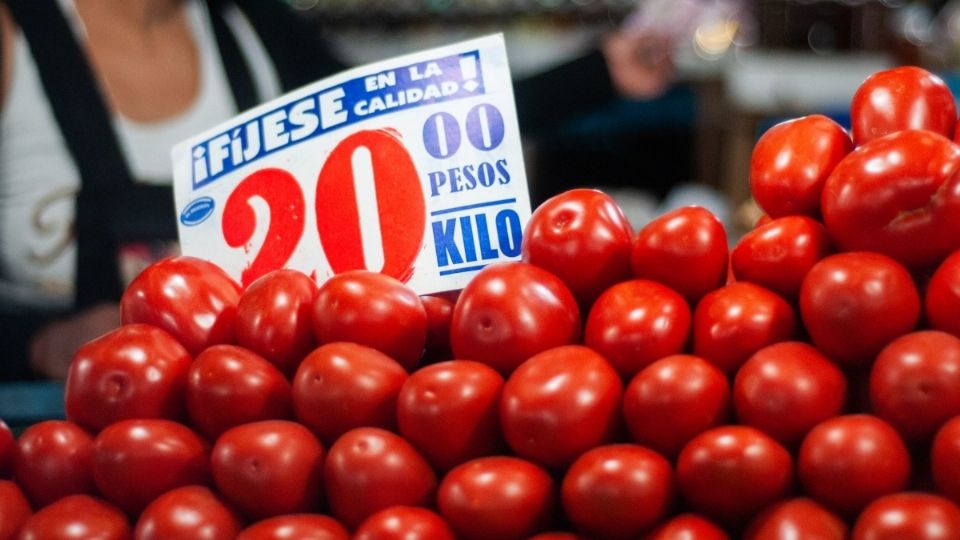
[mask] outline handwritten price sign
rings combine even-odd
[[[495,35],[359,67],[299,89],[175,146],[172,153],[181,246],[184,254],[202,257],[217,263],[245,285],[276,268],[294,268],[314,276],[320,282],[349,269],[366,269],[394,276],[422,294],[462,288],[472,275],[490,263],[519,258],[523,227],[531,213],[508,63],[502,36]]]

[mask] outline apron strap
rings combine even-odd
[[[76,306],[80,308],[120,296],[120,287],[116,262],[116,245],[110,233],[111,203],[119,187],[131,184],[130,175],[101,93],[85,55],[76,41],[73,31],[55,0],[8,0],[7,4],[25,37],[35,60],[44,91],[81,179],[81,188],[76,198],[75,233],[78,244],[76,267]]]
[[[208,7],[210,11],[210,18],[217,45],[238,112],[252,108],[260,102],[257,95],[250,67],[233,33],[229,28],[223,14],[223,8],[218,9],[212,4],[221,2],[208,2]]]

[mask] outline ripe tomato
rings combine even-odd
[[[565,532],[545,532],[530,537],[526,540],[587,540],[573,533]]]
[[[611,286],[630,277],[631,273],[630,260],[633,235],[633,229],[617,203],[605,193],[591,189],[573,189],[557,195],[542,203],[533,213],[525,229],[522,244],[522,260],[547,270],[562,280],[576,298],[582,308],[587,309],[602,292]]]
[[[798,342],[783,342],[766,347],[753,355],[738,371],[733,386],[733,398],[737,416],[741,423],[760,429],[788,448],[798,444],[810,429],[819,423],[840,413],[846,401],[847,382],[841,370],[810,345]]]
[[[324,444],[330,445],[342,434],[356,427],[369,426],[395,430],[397,397],[408,376],[404,368],[390,357],[372,348],[354,343],[339,342],[323,345],[306,357],[301,364],[293,380],[293,406],[298,420],[311,429]]]
[[[427,329],[427,315],[420,298],[408,287],[393,277],[364,270],[353,270],[334,276],[320,287],[313,309],[314,334],[320,344],[345,341],[369,346],[389,356],[410,372],[415,368],[424,351]]]
[[[960,250],[958,250],[944,260],[934,273],[928,284],[925,296],[925,311],[927,319],[931,327],[947,332],[960,337]]]
[[[534,464],[515,457],[498,456],[480,458],[467,462],[453,469],[443,478],[438,493],[438,507],[440,512],[462,540],[521,540],[548,528],[555,518],[557,503],[556,487],[553,480],[546,471]]]
[[[750,167],[750,187],[753,197],[766,214],[774,218],[795,215],[819,216],[820,210],[820,198],[824,183],[837,163],[852,150],[853,146],[849,136],[839,124],[822,115],[811,115],[782,122],[767,130],[759,139],[753,149]]]
[[[324,460],[325,455],[323,446],[307,428],[297,423],[281,420],[267,420],[234,427],[222,434],[214,446],[210,461],[215,484],[222,496],[248,517],[259,519],[284,514],[315,511],[321,502]]]
[[[597,299],[589,313],[585,330],[584,343],[605,357],[625,379],[631,378],[639,371],[654,361],[664,357],[682,352],[688,340],[691,324],[691,313],[688,304],[680,294],[661,284],[646,280],[630,280],[612,286]]]
[[[163,259],[151,265],[135,278],[126,289],[121,299],[121,319],[124,324],[139,323],[151,324],[168,332],[194,356],[213,344],[234,343],[237,307],[241,294],[241,287],[219,267],[202,259],[184,256]]]
[[[345,528],[337,521],[327,516],[315,514],[292,514],[270,518],[256,523],[242,531],[236,540],[350,540],[351,536]]]
[[[150,503],[139,517],[135,529],[135,539],[140,540],[234,540],[242,528],[241,519],[205,486],[184,486],[167,492]]]
[[[403,506],[393,506],[380,511],[370,516],[358,527],[353,536],[353,540],[456,540],[455,535],[443,518],[434,512],[423,508]]]
[[[105,501],[86,495],[72,495],[58,501],[42,509],[25,521],[17,540],[132,540],[133,536],[130,525],[125,515],[115,507]]]
[[[443,471],[474,458],[503,452],[505,445],[500,429],[499,408],[504,382],[503,376],[488,366],[474,361],[454,360],[425,367],[412,374],[402,387],[397,400],[397,417],[400,434],[415,446],[437,470]]]
[[[455,306],[451,326],[451,347],[456,358],[474,360],[487,364],[506,376],[531,356],[554,347],[579,342],[581,330],[581,319],[576,300],[560,279],[540,268],[527,263],[495,263],[480,271],[463,290]]]
[[[75,423],[64,421],[51,420],[32,425],[20,435],[14,457],[14,478],[27,496],[39,507],[44,507],[68,495],[96,493],[91,471],[93,438]]]
[[[882,350],[872,368],[870,379],[870,397],[874,413],[891,424],[907,442],[928,442],[946,421],[960,413],[960,338],[944,332],[934,331],[921,331],[905,335],[895,340]]]
[[[911,464],[907,448],[898,434],[890,425],[876,417],[861,414],[836,417],[825,421],[813,428],[804,439],[798,454],[798,475],[807,493],[817,501],[842,514],[853,514],[877,498],[903,489],[909,480]]]
[[[114,422],[132,418],[164,418],[178,420],[185,416],[185,393],[191,358],[187,352],[169,333],[148,325],[134,324],[124,326],[80,347],[74,357],[70,367],[65,387],[65,409],[67,418],[94,433]]]
[[[781,540],[787,538],[806,538],[822,540],[844,540],[848,538],[849,530],[843,520],[811,499],[800,497],[777,503],[766,509],[752,520],[744,536],[744,540]]]
[[[834,245],[842,251],[874,251],[891,257],[909,268],[918,269],[937,264],[952,252],[960,248],[960,165],[960,147],[942,136],[926,131],[909,130],[895,133],[870,142],[848,155],[834,170],[826,184],[822,196],[823,219]]]
[[[517,455],[548,467],[566,467],[586,450],[612,441],[620,424],[620,410],[623,385],[617,373],[602,356],[584,346],[572,345],[550,349],[531,358],[520,366],[509,378],[504,386],[500,410],[500,419],[505,439]]]
[[[20,488],[14,482],[6,480],[0,480],[0,540],[14,540],[21,527],[32,514],[30,505]]]
[[[718,368],[698,357],[686,355],[675,355],[658,360],[645,368],[630,381],[623,396],[623,411],[626,425],[634,442],[649,447],[670,458],[675,457],[690,439],[708,429],[725,423],[730,415],[731,403],[729,382],[726,377]]]
[[[764,288],[750,283],[734,282],[705,295],[695,309],[693,319],[693,344],[694,354],[703,358],[727,373],[732,374],[754,353],[766,346],[783,341],[788,341],[794,337],[796,324],[793,308],[783,298]]]
[[[12,473],[13,459],[16,445],[13,433],[4,421],[0,418],[0,479],[6,478],[10,478]]]
[[[955,502],[960,503],[960,415],[946,422],[937,433],[932,443],[930,460],[933,479],[938,491]]]
[[[857,519],[853,529],[852,540],[934,540],[960,538],[960,507],[946,499],[932,494],[915,492],[904,492],[885,496],[876,500],[866,507]]]
[[[314,348],[312,313],[318,290],[313,280],[299,271],[282,269],[266,274],[247,287],[240,299],[237,307],[236,336],[239,344],[265,358],[288,376],[292,376],[302,358]]]
[[[643,540],[729,540],[728,535],[718,526],[704,518],[695,514],[686,513],[675,516],[644,537]]]
[[[679,490],[690,505],[696,510],[723,522],[732,524],[739,523],[785,495],[792,486],[793,464],[789,452],[773,439],[756,429],[744,426],[723,426],[706,431],[693,439],[683,448],[678,458],[676,467]]]
[[[671,465],[667,460],[652,450],[631,444],[616,444],[591,449],[580,456],[565,473],[561,489],[562,503],[566,515],[576,529],[589,536],[613,540],[635,538],[661,520],[667,513],[672,503],[674,491]]]
[[[374,513],[392,506],[428,506],[432,503],[437,484],[437,478],[427,461],[408,442],[397,435],[381,429],[365,427],[352,430],[340,437],[330,449],[324,472],[324,482],[332,514],[349,528],[353,529]]]
[[[185,426],[172,421],[156,419],[119,421],[101,431],[93,441],[92,470],[95,483],[103,497],[131,515],[136,515],[158,496],[177,487],[195,484],[205,484],[209,481],[210,469],[208,446],[201,438]]]
[[[813,267],[803,281],[800,296],[800,313],[814,345],[831,360],[847,366],[866,366],[892,340],[911,331],[919,319],[920,305],[919,296],[913,281],[906,269],[892,259],[876,253],[854,252],[832,255],[822,260]]]
[[[693,305],[705,294],[726,282],[728,264],[728,249],[726,233],[722,224],[710,211],[702,207],[690,206],[671,211],[651,221],[639,231],[633,245],[631,260],[634,277],[641,279],[647,279],[661,283],[680,293]]]
[[[818,261],[830,254],[832,248],[826,230],[822,224],[807,216],[786,216],[772,221],[745,234],[731,252],[731,266],[737,280],[749,282],[762,286],[790,300],[797,298],[804,276]]]
[[[948,138],[952,136],[957,118],[957,108],[949,87],[937,76],[921,68],[913,66],[903,66],[875,73],[862,82],[854,95],[851,105],[851,125],[854,141],[858,146],[877,138],[906,129],[926,130],[938,133]]]
[[[450,328],[454,306],[454,302],[448,298],[442,296],[429,295],[420,297],[427,316],[427,331],[424,356],[420,364],[427,364],[452,359],[452,352],[450,346]]]
[[[186,397],[187,407],[192,424],[198,431],[212,441],[229,428],[242,424],[260,420],[290,418],[292,412],[290,384],[276,367],[255,353],[241,347],[232,345],[217,345],[207,349],[199,355],[190,367]]]

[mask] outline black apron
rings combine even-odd
[[[81,186],[76,198],[74,231],[77,243],[75,307],[81,309],[102,302],[119,300],[122,292],[118,255],[120,247],[127,243],[177,239],[177,232],[172,187],[140,184],[135,181],[123,154],[101,91],[85,54],[56,0],[7,0],[10,11],[24,34],[36,63],[45,94],[81,179]],[[254,106],[258,101],[249,67],[234,36],[226,24],[221,10],[210,7],[210,17],[220,55],[238,112]],[[169,153],[169,149],[158,147],[157,152]]]

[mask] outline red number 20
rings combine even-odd
[[[367,130],[350,135],[338,144],[327,159],[318,176],[315,203],[317,230],[322,247],[334,273],[363,268],[381,272],[406,282],[412,275],[414,262],[420,250],[425,229],[425,204],[417,172],[411,156],[395,134],[386,130]],[[258,196],[265,200],[270,210],[270,222],[264,243],[240,277],[244,287],[271,270],[285,267],[304,234],[304,195],[295,178],[286,171],[271,168],[257,171],[244,178],[227,200],[221,224],[224,237],[228,245],[248,249],[256,227],[256,215],[250,203],[251,197]],[[357,192],[375,193],[376,209],[362,208],[357,201]],[[364,241],[362,220],[378,219],[380,226],[370,223],[366,228],[371,237]],[[377,244],[382,245],[382,253],[376,252]]]

